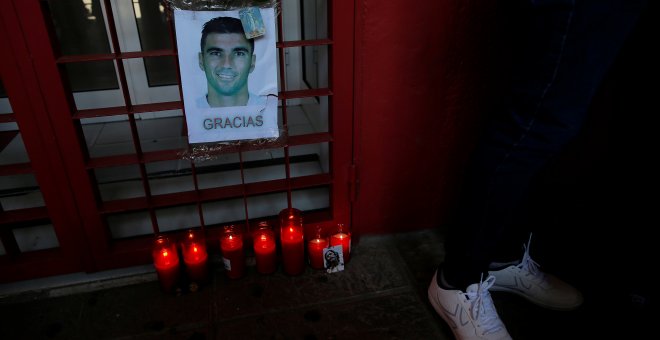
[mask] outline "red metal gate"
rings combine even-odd
[[[22,136],[29,161],[1,160],[0,171],[4,183],[11,183],[16,176],[33,174],[38,185],[29,187],[43,196],[43,203],[37,207],[16,205],[0,210],[0,283],[77,271],[94,271],[150,263],[149,247],[155,233],[170,233],[176,235],[191,227],[202,227],[210,240],[216,240],[223,224],[241,225],[247,232],[254,221],[273,219],[282,208],[294,206],[304,211],[306,228],[331,228],[338,223],[350,223],[353,107],[353,1],[283,1],[278,21],[280,124],[286,136],[270,142],[235,144],[210,153],[208,159],[191,158],[186,132],[170,10],[159,1],[137,0],[5,0],[0,3],[0,25],[2,80],[13,111],[0,115],[0,124],[10,125],[1,136],[11,140]],[[42,230],[54,235],[55,241],[39,247],[24,246]],[[1,187],[0,192],[6,197],[16,197],[16,189]],[[93,38],[88,35],[101,32]]]

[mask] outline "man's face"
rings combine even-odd
[[[205,73],[209,86],[209,91],[214,91],[223,96],[229,96],[237,94],[243,88],[247,89],[247,80],[255,65],[255,57],[248,41],[243,34],[237,33],[211,33],[206,38],[204,50],[199,55],[199,66]]]

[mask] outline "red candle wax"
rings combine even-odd
[[[206,281],[208,277],[208,271],[207,260],[208,256],[204,245],[194,242],[189,242],[184,245],[183,255],[187,273],[191,282],[201,283]]]
[[[317,269],[324,269],[323,249],[328,247],[329,243],[327,238],[316,238],[308,241],[308,251],[309,261],[312,268]]]
[[[223,256],[223,259],[228,276],[233,279],[242,277],[245,270],[245,258],[243,248],[243,243],[242,236],[233,234],[223,236],[221,240],[221,248]]]
[[[303,272],[304,268],[304,237],[302,231],[298,228],[293,226],[289,226],[281,229],[282,256],[284,272],[290,275],[297,275]]]
[[[351,236],[348,234],[340,232],[341,233],[334,234],[331,238],[330,242],[331,246],[342,245],[342,251],[343,255],[344,263],[348,262],[350,258],[351,242]]]
[[[272,231],[260,231],[255,236],[253,242],[254,250],[255,254],[257,271],[260,273],[265,274],[273,273],[276,269],[276,246],[274,236]]]
[[[175,247],[168,247],[167,245],[157,246],[152,254],[157,274],[161,288],[164,292],[173,292],[177,285],[180,273],[179,270],[179,259]]]

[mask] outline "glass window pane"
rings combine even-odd
[[[148,176],[151,193],[152,195],[156,195],[180,192],[191,191],[195,190],[192,175],[190,161],[186,160],[171,160],[173,161],[153,162],[145,165]]]
[[[248,197],[247,201],[248,205],[248,213],[251,220],[258,218],[271,217],[277,216],[281,210],[287,207],[287,194],[284,192],[271,194]]]
[[[9,174],[4,176],[0,176],[0,211],[16,210],[21,209],[46,206],[39,186],[35,177],[31,172],[26,174]],[[0,166],[16,164],[31,163],[22,138],[18,125],[14,122],[0,123]],[[9,99],[3,99],[8,102]]]
[[[44,200],[41,191],[33,174],[21,174],[17,175],[0,176],[0,207],[5,211],[45,206]]]
[[[137,212],[108,215],[105,219],[113,239],[117,239],[143,235],[153,234],[153,231],[150,217],[148,212],[144,211]]]
[[[230,223],[243,223],[245,220],[245,212],[243,199],[232,199],[230,200],[226,200],[206,203],[202,205],[202,210],[206,226],[229,224]]]
[[[290,147],[289,152],[291,177],[296,177],[321,174],[322,173],[329,173],[329,147],[328,143],[321,143],[317,144],[313,144],[294,146]]]
[[[328,46],[322,45],[324,46],[305,46],[302,50],[302,61],[303,83],[304,87],[312,89],[329,87],[328,82],[328,75],[329,71],[328,64]]]
[[[329,114],[328,97],[322,96],[323,97],[307,98],[301,99],[298,105],[287,106],[287,116],[288,134],[292,136],[316,133],[325,132],[329,132]],[[283,126],[281,108],[278,117],[280,126]]]
[[[62,1],[54,0],[48,0],[48,6],[59,43],[61,55],[82,55],[110,53],[111,50],[105,25],[103,11],[99,0]],[[90,63],[81,63],[74,65],[67,65],[66,69],[73,92],[113,88],[118,88],[114,67],[112,61]],[[90,77],[90,73],[97,76]],[[88,65],[93,64],[97,66]]]
[[[171,49],[172,45],[169,33],[167,18],[167,14],[161,0],[132,0],[136,22],[140,37],[141,46],[143,51],[165,49]]]
[[[280,148],[276,149],[267,149],[251,151],[243,153],[244,169],[244,177],[246,183],[250,183],[282,179],[286,178],[286,172],[283,157],[284,153],[283,149]]]
[[[59,247],[59,243],[53,227],[50,223],[47,225],[42,225],[30,227],[15,229],[13,231],[14,236],[21,252],[26,252],[47,249]]]
[[[327,0],[297,0],[300,2],[301,24],[302,38],[306,40],[327,39],[328,36],[327,31]]]
[[[13,123],[0,123],[0,165],[4,165],[26,163],[30,161],[25,148],[21,134],[18,130],[17,124],[12,122]]]
[[[234,153],[232,154],[212,155],[210,160],[196,162],[196,170],[198,178],[198,184],[200,189],[214,188],[227,186],[241,184],[240,167],[239,158],[238,154]]]
[[[198,209],[196,205],[189,205],[187,206],[183,206],[161,209],[157,210],[156,213],[158,224],[160,232],[187,229],[201,226]]]
[[[328,46],[307,46],[305,47],[289,47],[284,50],[286,62],[286,91],[323,88],[328,88],[328,76],[329,72],[328,63]]]
[[[177,116],[172,116],[162,112],[147,114],[140,114],[139,118],[136,122],[141,145],[143,152],[157,151],[162,150],[178,150],[185,149],[188,144],[188,139],[185,133],[183,117],[180,109],[172,112]]]
[[[74,92],[97,91],[101,90],[118,89],[118,83],[115,71],[115,66],[113,61],[106,60],[104,61],[97,61],[70,63],[64,64],[64,69],[66,73],[70,88]]]
[[[149,87],[159,86],[174,85],[178,84],[177,79],[177,65],[173,57],[167,56],[162,56],[160,57],[152,57],[144,58],[145,65],[148,84]]]
[[[140,171],[138,165],[129,165],[127,166],[122,166],[102,168],[98,168],[93,170],[97,180],[99,193],[103,201],[109,201],[129,198],[144,197],[145,194],[141,179]]]
[[[316,210],[327,209],[330,207],[330,187],[320,187],[318,188],[312,188],[292,191],[292,206],[303,211],[303,212]]]
[[[144,51],[166,49],[172,49],[172,44],[167,19],[167,14],[161,0],[132,0],[141,48]],[[156,57],[145,59],[145,64],[149,87],[155,86],[172,85],[177,84],[176,64],[173,57]]]
[[[80,120],[87,145],[88,152],[91,158],[135,153],[130,126],[127,115],[120,115],[119,116],[92,118]]]

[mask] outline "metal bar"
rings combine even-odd
[[[0,113],[0,123],[5,123],[14,122],[16,121],[15,116],[13,113]]]
[[[144,197],[117,200],[102,202],[98,210],[103,214],[110,214],[124,212],[143,210],[149,208],[161,208],[185,205],[197,202],[206,202],[245,197],[249,197],[266,194],[286,191],[290,188],[297,189],[309,188],[333,184],[333,177],[329,174],[312,175],[292,178],[288,181],[284,179],[273,180],[253,183],[240,184],[224,187],[204,189],[193,191],[180,192],[153,196],[148,200]]]
[[[159,50],[142,51],[128,52],[123,52],[100,54],[78,55],[68,55],[57,58],[56,63],[61,64],[82,62],[97,61],[119,60],[137,58],[168,56],[177,56],[176,51],[167,49],[163,49]]]
[[[239,153],[238,151],[239,158],[240,172],[241,182],[241,186],[243,193],[242,198],[244,206],[245,222],[245,232],[249,234],[250,230],[249,229],[250,222],[249,224],[249,214],[248,209],[247,198],[245,178],[244,167],[243,156],[243,152],[242,152],[239,147]]]
[[[73,117],[75,119],[81,119],[99,117],[121,115],[130,115],[138,113],[154,112],[179,109],[183,109],[182,101],[172,101],[170,102],[165,102],[142,104],[132,105],[130,108],[125,106],[109,107],[92,109],[78,110]]]
[[[276,47],[279,48],[285,48],[305,46],[313,46],[332,45],[334,41],[327,39],[317,39],[315,40],[304,40],[288,41],[284,41],[276,43]]]
[[[58,147],[58,139],[53,128],[54,119],[50,114],[52,109],[46,100],[53,83],[60,83],[59,73],[55,78],[36,69],[43,59],[53,55],[45,26],[41,3],[33,0],[22,1],[0,1],[0,41],[4,42],[4,47],[0,53],[0,70],[8,95],[11,99],[16,121],[18,125],[37,181],[42,195],[47,205],[47,216],[41,220],[52,224],[61,249],[62,258],[68,268],[83,269],[89,256],[83,258],[81,254],[86,254],[83,242],[82,227],[78,209],[74,201],[61,151]],[[23,219],[23,224],[34,216],[19,216],[5,211],[2,215]],[[55,270],[66,270],[63,265]],[[45,263],[49,259],[40,259]]]
[[[38,181],[63,254],[71,262],[59,269],[63,273],[74,267],[79,271],[84,270],[91,271],[95,269],[96,259],[103,255],[108,243],[99,228],[100,220],[87,172],[84,168],[84,158],[71,119],[73,103],[69,99],[70,95],[62,81],[61,71],[55,61],[55,55],[51,47],[56,45],[54,34],[50,34],[46,20],[49,16],[44,13],[45,2],[37,0],[0,1],[2,21],[6,27],[13,27],[8,35],[0,40],[7,42],[7,46],[0,54],[5,55],[12,53],[16,55],[14,64],[10,73],[19,72],[18,77],[11,77],[11,86],[24,86],[23,94],[16,96],[9,92],[14,110],[20,113],[17,118]],[[29,120],[27,124],[20,124],[19,116]],[[34,145],[39,141],[43,141],[41,145]],[[3,70],[3,81],[6,74]],[[15,9],[7,9],[13,5]]]
[[[181,159],[182,155],[190,150],[180,149],[178,150],[162,150],[143,153],[142,158],[135,155],[122,155],[99,157],[88,160],[85,168],[89,169],[119,166],[160,161],[174,160]],[[242,151],[248,151],[270,149],[287,146],[292,146],[310,144],[315,144],[334,141],[332,137],[329,133],[322,132],[322,133],[307,134],[288,137],[286,144],[282,141],[277,141],[269,142],[257,145],[255,144],[247,144],[241,145]],[[218,151],[214,151],[214,155],[230,154],[238,152],[239,146],[228,146]]]
[[[329,81],[329,86],[334,95],[329,98],[329,107],[330,131],[333,141],[329,144],[330,150],[330,166],[334,182],[331,192],[331,206],[334,220],[339,223],[351,223],[352,217],[349,188],[348,170],[354,163],[353,150],[355,146],[354,141],[357,136],[354,127],[354,97],[354,87],[355,11],[356,2],[329,0],[328,24],[330,38],[334,42],[329,48],[329,62],[330,66]],[[352,231],[357,237],[358,230],[353,227]]]
[[[29,208],[16,210],[2,211],[2,214],[0,214],[0,229],[4,229],[5,225],[9,225],[16,224],[23,222],[31,222],[48,220],[49,216],[48,211],[46,207],[35,207],[33,208]]]
[[[330,89],[326,88],[320,88],[318,89],[295,90],[291,91],[280,91],[278,95],[280,99],[285,99],[306,98],[324,96],[332,96],[334,93]]]
[[[31,164],[32,163],[18,163],[16,164],[4,165],[0,165],[0,176],[23,174],[32,173],[33,171]]]
[[[287,188],[287,207],[292,208],[292,203],[290,181],[289,147],[284,145],[285,169]],[[279,64],[279,72],[281,91],[279,92],[286,92],[286,80],[285,59],[284,48],[278,48]],[[288,136],[288,124],[287,107],[286,98],[281,99],[282,104],[283,128],[285,132]],[[284,37],[283,32],[283,25],[282,12],[277,17],[278,23],[277,27],[278,41],[282,42]]]
[[[104,0],[104,4],[106,11],[107,20],[113,51],[116,54],[120,53],[120,46],[110,0]],[[133,106],[130,97],[126,75],[122,59],[115,59],[115,65],[117,66],[122,94],[126,107],[129,111],[133,110]],[[141,158],[142,150],[139,135],[134,115],[128,115],[133,144],[137,155]],[[148,201],[151,196],[150,187],[148,181],[148,175],[144,163],[140,162],[139,167],[143,188]],[[149,214],[151,218],[153,233],[159,233],[157,218],[153,209],[149,209]]]

